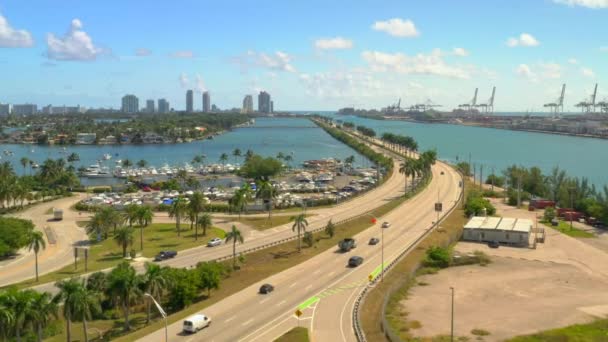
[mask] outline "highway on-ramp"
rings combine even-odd
[[[181,334],[182,324],[177,322],[169,326],[168,336],[170,341],[271,341],[297,325],[309,327],[314,341],[355,341],[352,326],[352,306],[355,297],[367,283],[369,273],[377,274],[381,267],[382,243],[372,246],[366,243],[372,237],[380,238],[384,230],[384,260],[386,265],[425,232],[437,218],[433,204],[439,200],[447,210],[458,200],[460,192],[460,175],[444,163],[438,162],[433,168],[433,180],[425,190],[386,215],[380,220],[392,222],[391,228],[380,229],[381,222],[355,236],[359,247],[347,253],[339,253],[336,248],[324,252],[298,265],[250,286],[220,302],[206,308],[202,312],[212,318],[212,325],[194,335]],[[141,339],[140,341],[164,341],[165,331],[161,329]],[[275,291],[268,295],[257,294],[262,283],[269,283],[275,285]],[[355,268],[347,267],[348,259],[355,255],[364,257],[363,264]],[[299,320],[294,314],[297,308],[303,313]]]

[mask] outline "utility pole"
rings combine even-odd
[[[473,165],[473,186],[477,185],[476,184],[476,165]]]
[[[492,171],[491,184],[491,191],[494,192],[494,178],[496,177],[494,173],[494,167],[492,167]]]
[[[483,165],[480,165],[480,191],[484,192],[483,191]]]
[[[451,332],[450,337],[451,335],[450,341],[453,342],[454,340],[454,288],[452,287],[450,287],[451,293]]]
[[[517,192],[517,207],[519,208],[521,204],[521,172],[518,172],[517,179],[518,182],[517,187],[518,185]]]
[[[570,187],[569,189],[570,195],[570,206],[571,210],[570,215],[570,230],[574,229],[573,228],[573,209],[574,211],[573,202],[573,197],[574,187]]]

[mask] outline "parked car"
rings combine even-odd
[[[378,244],[380,240],[377,238],[371,238],[369,241],[369,245],[374,245]]]
[[[195,333],[204,328],[209,326],[211,323],[211,319],[203,314],[197,314],[191,316],[187,318],[183,321],[183,332],[188,333]]]
[[[354,248],[356,248],[356,243],[355,239],[351,238],[345,238],[338,243],[338,247],[339,247],[341,252],[347,252]]]
[[[161,251],[156,255],[154,260],[156,261],[160,261],[172,258],[176,256],[177,255],[177,251]]]
[[[392,225],[388,222],[386,220],[384,223],[383,221],[382,228],[388,228]]]
[[[492,241],[488,243],[488,246],[491,248],[499,248],[500,245],[498,241]]]
[[[363,260],[363,258],[359,256],[354,256],[349,259],[348,264],[349,267],[356,267],[362,264]]]
[[[212,247],[221,245],[222,243],[222,239],[216,237],[216,238],[211,239],[207,244],[208,247]]]
[[[261,294],[267,294],[273,291],[274,290],[274,286],[270,284],[264,284],[260,287],[259,292]]]

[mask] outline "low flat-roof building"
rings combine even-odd
[[[530,236],[533,226],[533,222],[528,219],[492,217],[491,217],[472,217],[468,223],[464,227],[463,240],[483,242],[496,242],[504,244],[528,247],[530,243]]]

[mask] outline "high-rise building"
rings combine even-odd
[[[122,97],[122,104],[121,108],[122,112],[127,113],[135,113],[139,112],[139,99],[134,95],[129,94]]]
[[[154,113],[155,111],[155,101],[152,99],[150,99],[146,101],[146,112],[149,113]]]
[[[32,115],[37,113],[37,105],[33,104],[14,104],[12,110],[12,114],[17,115]]]
[[[0,116],[6,116],[11,114],[12,112],[12,105],[10,104],[0,104]]]
[[[270,101],[270,113],[274,113],[274,101]]]
[[[243,104],[242,106],[241,113],[248,114],[253,112],[253,100],[252,95],[246,95],[243,100]]]
[[[188,90],[186,94],[186,112],[191,113],[194,111],[193,104],[193,92],[192,90]]]
[[[203,92],[202,97],[203,112],[206,112],[204,113],[210,112],[211,105],[210,100],[210,95],[208,91],[204,91],[206,92]]]
[[[258,96],[258,112],[263,113],[270,113],[271,111],[271,104],[270,106],[271,99],[270,94],[265,91],[261,91]]]
[[[166,99],[159,99],[158,102],[158,113],[169,113],[169,104]]]

